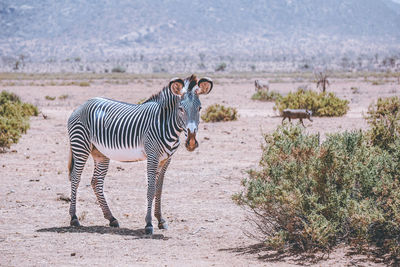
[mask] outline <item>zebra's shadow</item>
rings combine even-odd
[[[44,232],[67,233],[87,233],[106,234],[128,236],[134,237],[134,239],[150,239],[167,240],[170,239],[162,234],[145,235],[144,229],[138,229],[134,230],[126,228],[116,228],[105,226],[83,226],[75,227],[70,226],[66,227],[56,227],[44,228],[36,230],[36,232]]]

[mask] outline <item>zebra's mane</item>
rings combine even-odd
[[[192,75],[184,80],[185,88],[186,86],[186,84],[189,83],[187,90],[187,91],[191,91],[193,88],[197,83],[197,78],[193,73]]]
[[[169,89],[168,86],[166,86],[159,92],[154,94],[144,102],[142,103],[157,102],[162,102],[164,99],[176,97]],[[184,80],[184,87],[188,88],[187,89],[187,92],[191,92],[193,88],[197,83],[197,78],[193,73],[192,75]]]

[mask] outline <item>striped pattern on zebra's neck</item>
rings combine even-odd
[[[166,120],[164,121],[170,123],[174,130],[175,130],[176,134],[175,136],[180,134],[184,129],[183,122],[180,122],[176,112],[181,100],[181,97],[174,95],[166,85],[161,91],[157,93],[152,96],[146,101],[144,103],[154,102],[158,104],[163,112],[164,112],[163,116]]]
[[[161,109],[159,131],[164,137],[165,142],[163,142],[164,146],[171,153],[177,149],[179,145],[179,138],[180,134],[184,131],[184,127],[183,122],[179,117],[177,113],[178,106],[180,105],[181,97],[174,95],[168,87],[166,86],[159,92],[150,97],[145,103],[157,103]]]
[[[158,103],[161,107],[168,108],[172,107],[170,108],[176,107],[179,103],[181,99],[180,97],[173,94],[170,89],[166,86],[159,92],[153,95],[147,100],[143,103],[155,102]]]

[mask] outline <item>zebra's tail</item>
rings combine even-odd
[[[68,169],[69,175],[68,175],[70,182],[71,180],[71,173],[74,166],[74,160],[72,154],[72,150],[70,147],[69,156],[68,165]]]

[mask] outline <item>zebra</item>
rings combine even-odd
[[[69,177],[71,184],[71,200],[69,212],[71,217],[70,226],[80,226],[76,213],[76,199],[77,191],[84,166],[91,153],[94,161],[94,172],[91,184],[101,208],[105,219],[109,220],[109,226],[114,227],[119,227],[118,220],[112,215],[105,198],[103,191],[103,183],[108,170],[110,159],[125,162],[131,162],[147,160],[147,213],[145,219],[146,224],[145,229],[146,234],[153,234],[152,215],[152,204],[155,196],[154,216],[158,219],[158,229],[167,229],[168,225],[161,215],[161,198],[164,175],[170,163],[172,155],[176,152],[180,144],[180,135],[183,131],[186,137],[185,145],[188,151],[194,151],[198,146],[196,135],[198,129],[201,106],[199,95],[210,93],[213,87],[212,79],[206,77],[198,79],[193,75],[185,79],[174,78],[158,93],[152,96],[142,104],[131,104],[105,98],[92,98],[73,111],[68,121],[68,132],[70,144],[69,167]]]

